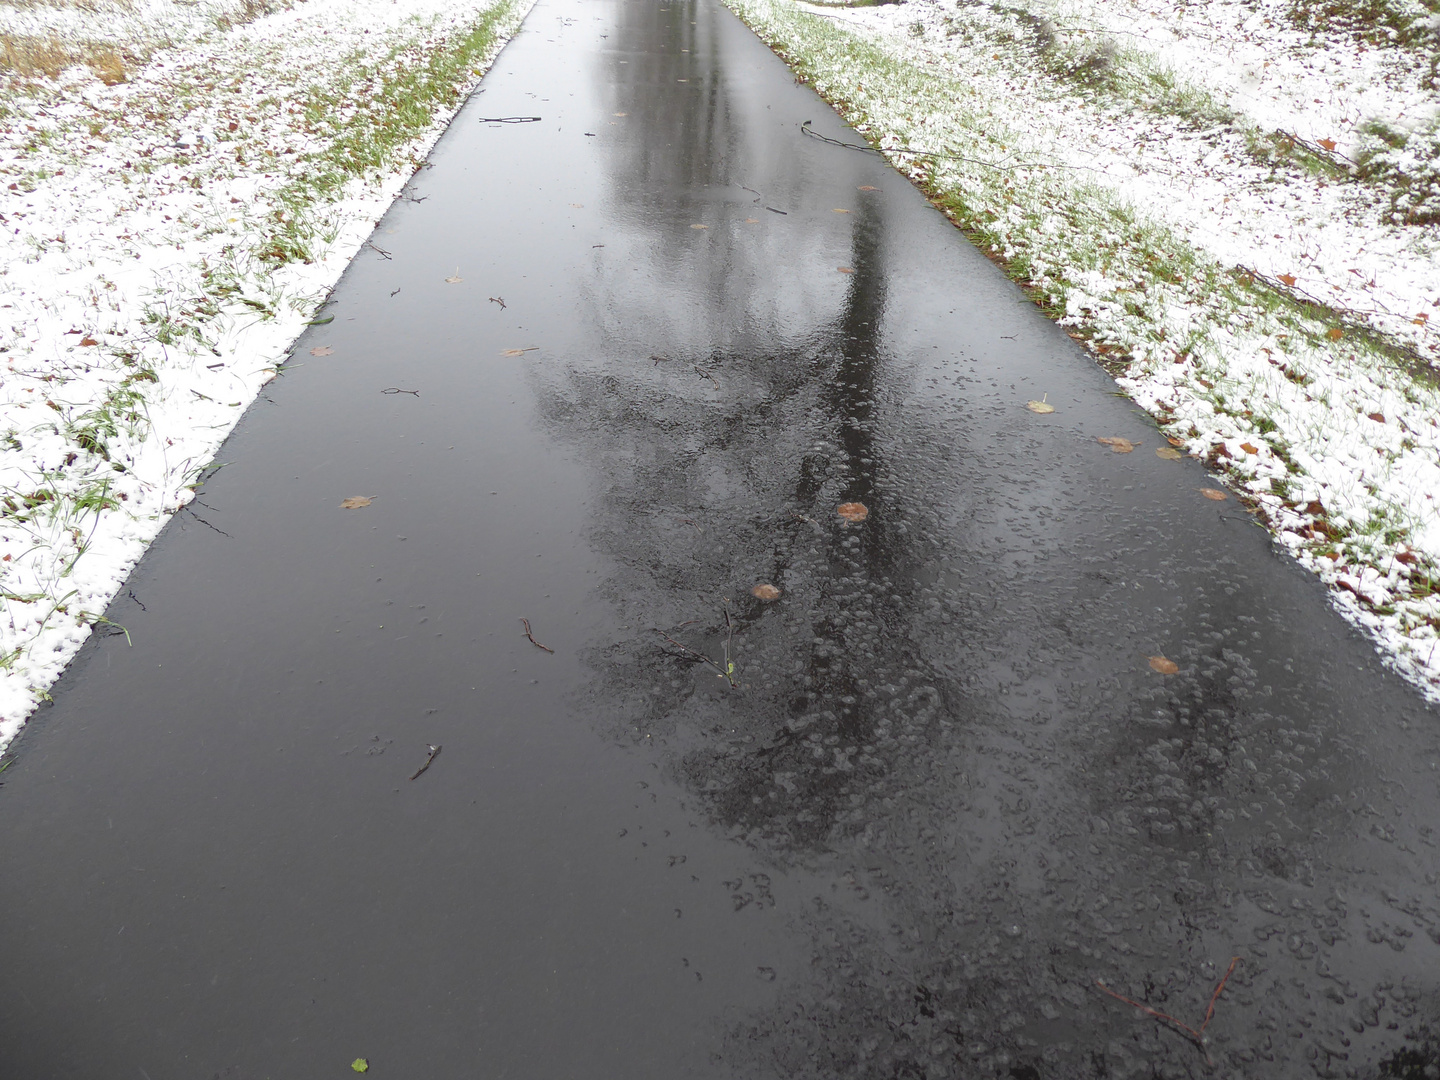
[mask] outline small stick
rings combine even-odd
[[[420,390],[409,390],[396,387],[391,387],[382,389],[381,393],[387,395],[410,394],[418,397],[420,394]]]
[[[1198,1030],[1169,1015],[1127,998],[1110,989],[1097,979],[1094,984],[1106,994],[1157,1019],[1168,1023],[1192,1040],[1205,1055],[1207,1064],[1213,1067],[1213,1061],[1205,1045],[1204,1032],[1213,1017],[1217,1001],[1221,993],[1239,962],[1240,957],[1236,956],[1232,960],[1210,999],[1205,1019]]]
[[[424,764],[409,778],[412,782],[425,772],[430,766],[443,748],[439,745],[428,745],[429,754]]]
[[[694,369],[701,377],[708,378],[716,385],[717,389],[720,389],[720,384],[711,373],[705,371],[695,364]]]
[[[528,619],[522,617],[520,620],[524,627],[524,635],[529,639],[532,644],[545,651],[553,654],[554,650],[539,642],[533,637]]]
[[[504,310],[507,306],[503,298],[501,297],[488,297],[489,301],[496,303]]]
[[[366,245],[381,255],[387,260],[391,260],[393,258],[391,253],[380,248],[367,240]]]

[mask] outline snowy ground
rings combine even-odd
[[[727,0],[746,21],[1023,285],[1155,416],[1172,443],[1215,464],[1300,561],[1330,583],[1337,608],[1372,634],[1388,663],[1440,700],[1440,89],[1440,16],[1412,0],[1338,0],[1319,16],[1319,0],[920,0],[860,8],[776,0]]]
[[[170,515],[186,505],[214,452],[264,383],[275,376],[292,343],[392,200],[530,5],[528,0],[201,0],[89,0],[83,5],[17,3],[0,9],[0,33],[11,70],[0,79],[0,507],[0,750],[93,629],[131,567]],[[69,65],[53,79],[38,69],[58,55]]]

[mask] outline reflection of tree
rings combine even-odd
[[[1266,874],[1265,889],[1316,880],[1299,827],[1234,817],[1282,786],[1236,766],[1232,743],[1281,729],[1323,725],[1262,709],[1258,691],[1283,677],[1246,666],[1245,596],[1196,629],[1197,673],[1139,688],[1102,669],[1088,635],[1125,624],[1135,606],[1126,582],[1095,569],[1035,588],[998,578],[1007,548],[985,550],[996,491],[1012,498],[1020,483],[944,456],[967,433],[938,427],[939,410],[898,411],[907,386],[882,327],[891,297],[883,203],[865,196],[853,208],[845,295],[834,312],[795,320],[766,305],[777,276],[806,259],[755,267],[737,244],[699,262],[670,242],[692,219],[700,187],[748,181],[752,166],[702,25],[711,10],[671,1],[671,11],[626,3],[627,41],[688,42],[616,82],[616,110],[642,114],[662,134],[620,146],[613,175],[660,283],[671,277],[688,322],[725,331],[666,329],[665,360],[574,368],[543,390],[543,411],[561,439],[578,446],[598,477],[594,542],[615,564],[605,587],[630,637],[594,653],[584,712],[610,731],[664,737],[669,767],[717,824],[774,855],[827,863],[843,889],[808,917],[815,960],[776,1008],[739,1026],[725,1055],[746,1075],[800,1077],[1068,1076],[1184,1072],[1197,1066],[1191,1049],[1085,996],[1096,973],[1145,972],[1145,995],[1161,1005],[1214,985],[1222,962],[1252,931],[1230,908],[1249,858]],[[1224,1028],[1233,1047],[1263,1046],[1287,1009],[1336,1027],[1324,1003],[1243,999],[1250,977],[1243,967],[1231,989]],[[720,657],[726,599],[735,618],[739,692],[648,630],[658,625],[690,647]],[[1314,964],[1316,925],[1344,920],[1296,897],[1288,936],[1300,964]],[[1029,686],[1045,702],[1031,718],[1003,712],[1034,674],[1019,667],[1039,655],[1066,670]],[[845,525],[834,510],[848,500],[870,507],[863,525]],[[773,604],[748,594],[758,581],[784,590]],[[701,80],[703,91],[673,92],[675,77]],[[1052,722],[1098,733],[1084,745]],[[796,173],[789,193],[803,204],[805,179]],[[622,295],[595,308],[629,309]]]

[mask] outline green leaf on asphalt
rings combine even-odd
[[[351,1065],[352,1070],[358,1073],[363,1073],[367,1072],[369,1067],[368,1060],[364,1058],[356,1058]]]

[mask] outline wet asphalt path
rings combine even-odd
[[[1439,716],[1396,679],[1235,504],[1206,501],[1198,465],[1160,460],[1151,423],[900,177],[869,156],[804,139],[799,123],[849,138],[831,113],[714,0],[543,0],[375,237],[335,293],[335,323],[312,330],[222,451],[223,468],[153,547],[109,615],[132,635],[95,638],[21,737],[0,792],[0,1073],[6,1080],[338,1078],[361,1056],[375,1078],[990,1077],[1378,1076],[1383,1060],[1429,1077],[1426,1025],[1440,1016]],[[1230,956],[1242,957],[1208,1028],[1209,1052],[1093,987],[1097,978],[1196,1027]],[[695,655],[723,664],[728,641],[737,689]],[[1112,454],[1096,436],[1128,436],[1140,449]],[[869,508],[861,524],[836,515],[846,501]]]

